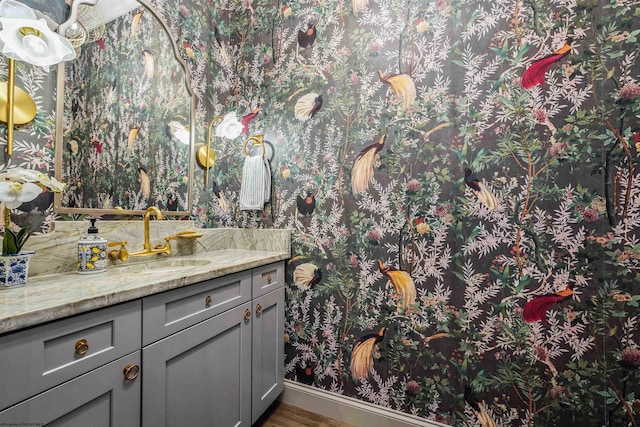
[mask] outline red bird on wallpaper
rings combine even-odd
[[[564,45],[553,53],[535,61],[524,71],[522,78],[522,87],[528,90],[538,84],[544,85],[545,74],[553,64],[568,55],[571,49],[571,40],[567,40]]]
[[[247,134],[248,132],[249,125],[250,121],[254,119],[260,111],[260,107],[258,105],[252,112],[247,115],[243,116],[242,120],[241,118],[241,123],[243,127],[242,133],[240,134]]]
[[[568,299],[573,295],[573,291],[568,287],[565,289],[555,293],[535,297],[526,303],[523,309],[523,317],[525,321],[530,323],[540,321],[546,324],[546,312],[552,305]]]

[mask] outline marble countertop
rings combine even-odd
[[[140,259],[133,263],[126,263],[108,268],[106,272],[93,274],[80,274],[73,272],[60,273],[30,277],[27,285],[11,289],[0,290],[0,333],[8,332],[146,296],[286,259],[290,258],[290,253],[282,251],[247,250],[239,249],[223,249],[183,256],[149,259]],[[156,268],[149,264],[158,261]],[[145,263],[151,267],[144,268]]]

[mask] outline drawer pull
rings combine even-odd
[[[124,377],[127,381],[131,381],[135,380],[138,376],[140,371],[140,369],[139,365],[135,364],[129,364],[124,367],[123,371]]]
[[[261,315],[262,311],[262,306],[259,304],[258,303],[255,309],[256,317],[259,317]]]
[[[267,277],[267,284],[271,284],[272,282],[272,277],[273,276],[269,275]]]
[[[89,347],[88,343],[86,339],[79,339],[75,344],[75,353],[81,356],[84,355],[88,352]]]
[[[212,305],[212,300],[211,296],[206,296],[205,301],[205,305],[208,307]]]
[[[249,309],[245,309],[244,316],[244,320],[247,321],[251,318],[251,311]]]

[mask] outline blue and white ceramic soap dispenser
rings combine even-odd
[[[106,271],[108,261],[107,256],[107,249],[108,241],[99,235],[97,227],[95,226],[96,218],[90,218],[91,225],[87,231],[87,234],[78,241],[78,267],[77,271],[82,274],[97,273]]]

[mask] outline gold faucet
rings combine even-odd
[[[165,245],[159,245],[154,248],[151,247],[150,238],[150,218],[153,214],[157,220],[162,220],[163,218],[161,211],[156,207],[152,206],[145,211],[144,218],[144,244],[142,250],[127,254],[131,257],[140,256],[147,256],[157,254],[171,254],[171,249],[170,240],[175,240],[176,236],[165,237]]]

